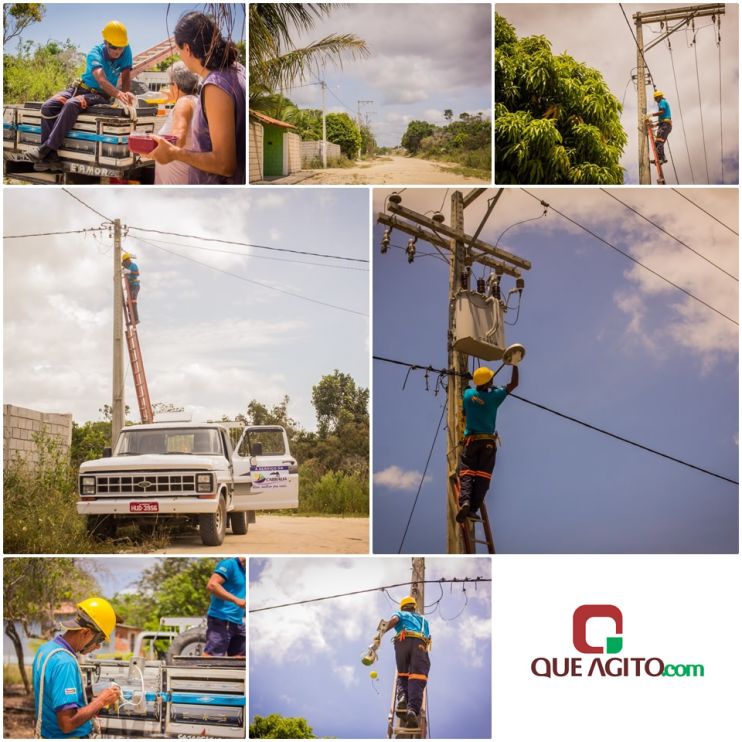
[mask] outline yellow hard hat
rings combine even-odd
[[[84,623],[85,618],[108,639],[115,628],[116,622],[116,615],[114,609],[108,601],[99,597],[93,597],[82,601],[77,605],[78,613],[84,614],[80,617]]]
[[[408,596],[403,598],[400,602],[400,609],[401,609],[408,605],[412,605],[415,609],[417,604],[416,599],[412,596]]]
[[[128,44],[128,36],[126,27],[120,21],[112,20],[106,24],[102,31],[102,35],[105,41],[106,41],[113,46],[120,47],[126,47]]]
[[[660,90],[655,90],[653,96],[656,99],[662,97],[664,97],[664,93]]]
[[[476,386],[481,386],[487,384],[494,376],[494,372],[489,368],[483,366],[476,369],[473,373],[473,379]]]
[[[128,252],[124,252],[121,257],[121,261],[124,262],[128,260],[130,260],[136,256]]]

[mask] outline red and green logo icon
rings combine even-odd
[[[578,652],[585,654],[617,654],[622,650],[623,636],[623,617],[619,608],[613,605],[582,605],[575,610],[573,616],[573,643]],[[587,643],[587,627],[588,621],[593,618],[607,618],[613,620],[615,627],[615,635],[607,636],[604,646],[597,646]]]

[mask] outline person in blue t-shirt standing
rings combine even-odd
[[[94,597],[78,603],[75,618],[61,626],[67,630],[42,646],[36,651],[33,662],[34,709],[36,718],[35,731],[37,737],[55,739],[88,738],[93,730],[93,718],[104,708],[114,704],[121,699],[120,689],[116,687],[106,688],[88,703],[76,654],[87,654],[95,650],[110,637],[116,623],[115,611],[105,599]]]
[[[122,267],[122,271],[126,277],[131,298],[133,319],[135,324],[139,324],[138,300],[138,296],[140,288],[140,275],[138,265],[132,261],[137,256],[125,251],[121,257]]]
[[[655,142],[657,155],[661,164],[667,163],[664,151],[664,145],[672,129],[671,113],[669,104],[665,98],[663,92],[659,90],[655,90],[653,96],[659,110],[648,114],[648,116],[658,116],[658,126],[655,135]]]
[[[28,151],[28,156],[34,163],[34,170],[61,170],[61,165],[57,152],[67,134],[73,127],[81,112],[91,106],[109,103],[115,99],[128,106],[135,105],[136,97],[129,92],[133,59],[126,28],[121,22],[113,20],[107,23],[102,32],[103,43],[96,45],[87,55],[85,73],[66,90],[54,95],[41,106],[41,133],[40,146]],[[119,77],[122,84],[119,90]]]
[[[212,594],[210,607],[207,616],[206,644],[204,648],[204,656],[245,656],[246,641],[245,626],[246,586],[246,559],[242,557],[234,557],[223,560],[217,564],[206,587]]]
[[[400,607],[386,624],[385,632],[394,628],[396,633],[394,639],[395,655],[397,670],[397,713],[404,718],[405,725],[409,728],[418,727],[421,711],[424,691],[427,683],[430,667],[429,653],[431,638],[428,621],[416,611],[417,603],[413,596],[407,596],[400,601]]]
[[[511,380],[507,386],[492,387],[494,372],[485,366],[474,370],[473,377],[476,389],[466,388],[463,397],[463,412],[466,422],[459,472],[460,482],[459,510],[456,515],[457,522],[463,523],[468,516],[476,514],[483,502],[490,483],[496,457],[496,420],[497,410],[509,393],[517,387],[519,382],[518,366],[513,364]]]

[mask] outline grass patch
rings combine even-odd
[[[14,685],[22,685],[23,683],[18,665],[17,663],[11,664],[7,663],[3,665],[3,686]],[[32,669],[30,665],[26,665],[26,670],[29,680],[32,678]]]
[[[440,165],[438,166],[442,171],[453,174],[489,181],[492,177],[490,171],[482,170],[477,169],[460,165],[456,166]]]

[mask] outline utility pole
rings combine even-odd
[[[469,288],[470,265],[477,263],[492,268],[500,275],[506,274],[520,280],[521,270],[530,270],[531,262],[501,248],[493,246],[479,239],[479,235],[504,189],[500,189],[490,201],[484,218],[473,235],[464,232],[464,211],[473,201],[484,193],[486,189],[478,188],[465,195],[460,191],[455,191],[451,196],[450,225],[445,223],[443,213],[437,212],[431,217],[402,206],[400,194],[391,194],[387,200],[388,213],[379,213],[376,221],[387,226],[389,231],[396,229],[411,236],[410,244],[419,239],[450,253],[449,276],[447,353],[449,374],[447,389],[447,486],[446,528],[448,553],[465,553],[462,531],[455,518],[458,506],[455,482],[463,433],[462,396],[467,382],[464,376],[467,372],[468,354],[455,349],[456,333],[456,305],[458,295]],[[408,251],[408,262],[414,262],[414,251]],[[386,250],[382,241],[382,253]],[[466,526],[473,530],[472,524]]]
[[[118,218],[113,221],[114,238],[113,261],[113,381],[111,446],[115,445],[119,435],[125,424],[124,383],[123,340],[123,308],[121,258],[121,222]]]
[[[725,4],[705,4],[666,9],[642,13],[638,12],[633,15],[636,27],[637,63],[637,107],[639,144],[638,148],[639,166],[639,184],[651,185],[651,175],[645,118],[647,113],[646,76],[650,71],[646,69],[645,54],[675,32],[689,25],[696,18],[707,16],[717,16],[725,13]],[[661,23],[660,32],[645,48],[643,40],[643,25]],[[656,86],[656,81],[652,79],[650,74],[651,85]]]
[[[422,557],[412,557],[412,574],[411,579],[412,583],[410,592],[411,596],[415,598],[417,602],[417,613],[424,615],[425,599],[424,593],[425,589],[424,581],[425,579],[425,559]]]
[[[322,166],[325,170],[327,167],[327,157],[326,112],[326,89],[327,85],[324,80],[320,82],[322,91]]]
[[[375,102],[372,100],[357,100],[357,124],[360,133],[363,124],[361,112],[361,105],[369,105]],[[360,143],[358,151],[358,159],[360,159],[362,155],[362,143]]]

